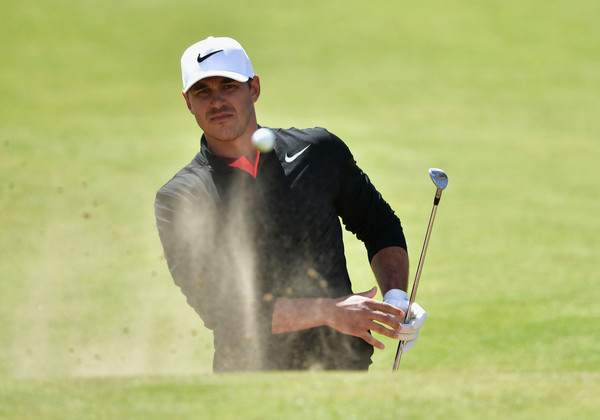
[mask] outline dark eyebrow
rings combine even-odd
[[[241,83],[233,79],[227,78],[223,78],[220,82],[221,85],[225,84],[236,83],[240,84]]]
[[[206,83],[202,80],[200,80],[192,86],[189,90],[201,90],[208,87],[208,84]],[[223,77],[219,80],[219,85],[224,85],[232,83],[236,83],[240,84],[240,82],[238,82],[233,79]]]
[[[191,86],[189,90],[196,90],[194,91],[205,89],[203,88],[207,87],[206,83],[204,83],[201,81],[200,81]]]

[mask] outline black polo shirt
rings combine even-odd
[[[380,249],[390,246],[406,247],[400,221],[356,163],[347,146],[336,136],[321,128],[308,129],[275,129],[276,140],[273,152],[261,153],[255,177],[240,168],[232,167],[210,153],[204,139],[198,156],[157,192],[155,206],[158,229],[171,274],[191,305],[215,334],[215,371],[269,369],[366,369],[371,362],[372,346],[359,338],[342,334],[327,326],[289,333],[271,335],[271,321],[276,297],[301,298],[325,297],[336,298],[353,293],[347,269],[340,221],[365,244],[369,261]]]

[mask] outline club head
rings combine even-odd
[[[443,170],[435,168],[430,168],[429,170],[429,174],[433,182],[436,186],[438,188],[442,190],[443,190],[447,187],[448,183],[448,178],[446,174]]]

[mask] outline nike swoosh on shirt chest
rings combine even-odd
[[[290,163],[297,159],[300,155],[304,153],[310,146],[310,144],[303,149],[291,156],[287,155],[289,154],[287,152],[285,156],[285,161],[288,163]]]

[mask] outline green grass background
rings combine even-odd
[[[22,1],[3,4],[0,31],[1,60],[0,83],[0,419],[231,418],[265,419],[438,418],[591,418],[600,411],[597,395],[600,385],[600,290],[597,285],[600,220],[596,165],[600,156],[600,95],[599,4],[592,0],[395,1],[309,0],[298,2],[267,0],[226,2],[136,0]],[[236,37],[245,46],[261,79],[263,93],[257,105],[260,124],[272,126],[326,126],[349,144],[359,163],[402,218],[409,244],[412,268],[416,267],[435,190],[426,173],[429,167],[443,167],[451,179],[440,206],[417,299],[430,315],[416,347],[403,357],[399,373],[390,373],[396,343],[376,353],[370,373],[287,373],[212,375],[212,338],[170,279],[156,232],[152,207],[155,191],[197,152],[200,132],[181,99],[179,59],[185,47],[209,35]],[[374,282],[361,245],[348,236],[348,260],[357,291],[368,289]]]

